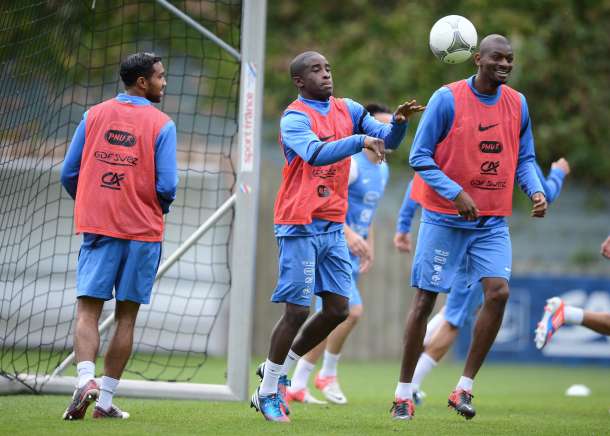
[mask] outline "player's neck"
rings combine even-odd
[[[499,86],[498,84],[490,81],[485,80],[479,73],[474,77],[473,85],[477,92],[482,93],[480,94],[494,95],[496,94]]]
[[[323,102],[327,102],[329,101],[329,97],[322,97],[311,94],[303,90],[301,90],[300,95],[303,99],[316,101]]]
[[[134,87],[135,88],[131,88],[125,89],[125,94],[138,97],[146,98],[145,92],[139,89]]]

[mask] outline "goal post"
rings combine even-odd
[[[225,77],[218,73],[213,78],[222,91],[211,97],[226,107],[220,114],[203,117],[198,114],[198,95],[183,95],[195,101],[195,114],[178,106],[176,123],[179,133],[186,120],[193,124],[182,132],[188,144],[182,155],[187,157],[183,174],[185,187],[179,217],[168,223],[168,230],[181,238],[166,244],[174,250],[161,264],[153,293],[164,287],[172,288],[160,296],[156,306],[144,314],[143,329],[154,328],[153,334],[136,333],[134,350],[144,356],[132,368],[128,367],[117,390],[117,395],[139,397],[214,400],[246,400],[248,392],[253,307],[254,303],[256,228],[257,222],[263,85],[266,0],[228,1],[229,6],[241,6],[238,49],[219,37],[188,14],[188,2],[169,2],[165,0],[149,0],[155,7],[151,19],[175,26],[167,17],[167,12],[224,52],[211,59],[219,71],[226,70]],[[63,375],[64,371],[73,364],[74,356],[70,349],[74,310],[69,305],[70,291],[73,305],[75,297],[73,288],[64,291],[57,318],[62,320],[61,337],[57,326],[47,341],[44,337],[47,308],[43,313],[42,339],[37,342],[30,331],[15,333],[32,322],[19,323],[25,317],[35,318],[39,314],[20,312],[12,304],[17,292],[25,290],[24,279],[19,283],[7,275],[0,282],[0,394],[28,391],[38,393],[72,393],[77,378]],[[210,336],[213,329],[223,327],[217,323],[223,306],[228,306],[226,341],[226,383],[198,383],[195,375],[207,359]],[[34,301],[43,283],[52,283],[57,272],[42,273],[38,267],[33,273],[26,269],[22,275],[33,275],[35,284]],[[192,77],[187,54],[179,54],[175,50],[173,59],[184,60],[182,86],[189,80],[200,90],[204,85]],[[40,133],[49,142],[68,142],[70,128],[50,133],[46,126]],[[37,348],[45,358],[43,363],[20,365],[20,357],[34,355]],[[153,50],[160,39],[166,48],[177,42],[157,36],[153,24],[149,45]],[[105,312],[100,327],[101,334],[106,334],[113,322],[113,314]],[[51,161],[48,168],[37,171],[49,174],[49,180],[57,179],[58,161]],[[231,68],[226,55],[236,63],[239,76],[237,85],[231,84]],[[74,262],[78,248],[71,237],[65,257]],[[60,199],[57,216],[43,217],[43,223],[61,221],[62,204]],[[141,7],[143,1],[124,0],[116,7]],[[188,30],[181,30],[185,46],[194,39]],[[207,131],[199,132],[196,121],[208,120]],[[200,57],[203,65],[211,50],[203,47]],[[206,1],[198,11],[204,15],[206,6],[214,6],[215,1]],[[197,148],[200,140],[208,140],[203,152]],[[95,51],[97,43],[93,37],[87,49]],[[217,20],[229,28],[232,21],[224,22],[229,14]],[[193,214],[204,218],[196,226],[193,222]],[[0,131],[0,142],[8,137],[5,129]],[[66,276],[75,273],[73,264],[70,271],[59,271]],[[192,163],[191,157],[203,158],[203,163]],[[215,162],[213,168],[204,164],[207,158]],[[86,83],[88,105],[89,90],[96,84]],[[23,248],[31,258],[31,244]],[[65,277],[65,288],[75,285]],[[66,321],[66,312],[72,311],[72,320]],[[233,92],[237,110],[232,113]],[[181,105],[182,94],[178,94],[176,105]],[[162,326],[155,326],[155,320],[162,318]],[[32,141],[21,148],[35,147]],[[64,237],[58,233],[54,242]],[[3,275],[7,267],[0,265]],[[115,70],[118,77],[118,59]]]

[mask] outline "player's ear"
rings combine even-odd
[[[480,52],[478,52],[474,54],[474,62],[476,66],[480,66]]]
[[[299,89],[299,90],[304,87],[304,81],[302,77],[298,75],[294,75],[293,77],[292,75],[292,80],[295,87]]]
[[[148,87],[148,81],[145,77],[141,76],[139,76],[136,81],[135,86],[139,88],[139,89],[146,90]]]

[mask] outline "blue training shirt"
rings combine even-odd
[[[312,130],[309,119],[305,113],[295,110],[288,110],[284,113],[280,122],[280,130],[283,146],[284,156],[289,164],[297,155],[306,162],[314,166],[322,166],[331,164],[362,151],[365,135],[383,139],[387,149],[396,149],[405,137],[408,123],[399,124],[393,121],[389,124],[381,123],[371,116],[362,105],[350,99],[344,98],[352,119],[353,127],[353,135],[335,141],[325,142],[321,141]],[[314,219],[311,224],[299,225],[278,224],[274,225],[275,237],[294,236],[308,236],[336,231],[342,229],[343,224],[319,219]],[[305,99],[299,95],[298,99],[323,115],[327,114],[330,109],[330,100],[322,101]]]
[[[536,171],[541,182],[549,205],[558,198],[560,194],[566,174],[560,168],[552,168],[549,173],[548,177],[545,179],[543,172],[538,163],[535,163]],[[396,230],[397,233],[410,233],[411,227],[413,217],[420,205],[411,196],[411,191],[413,180],[412,178],[406,188],[405,194],[398,216]]]
[[[160,205],[164,214],[168,213],[171,204],[175,199],[178,180],[176,162],[176,149],[177,139],[175,123],[170,119],[161,129],[155,143],[156,190]],[[76,199],[78,180],[83,149],[85,142],[85,136],[87,112],[85,112],[75,132],[66,154],[61,173],[61,183],[72,198]],[[129,95],[121,92],[116,98],[118,101],[135,105],[148,105],[152,104],[149,100],[143,97]]]
[[[453,93],[446,87],[442,87],[435,92],[430,99],[419,123],[409,157],[409,162],[427,184],[443,197],[449,200],[454,200],[463,189],[439,169],[433,158],[436,147],[448,134],[452,126],[455,113]],[[520,93],[522,106],[522,118],[518,159],[516,174],[517,181],[522,190],[530,197],[537,192],[544,192],[535,167],[535,150],[530,118],[525,97]],[[508,225],[505,217],[482,217],[478,220],[468,221],[457,215],[443,214],[424,209],[422,213],[422,222],[453,227],[473,229],[489,228]],[[494,95],[481,94],[474,87],[474,75],[468,79],[469,87],[479,100],[486,105],[495,105],[501,96],[501,86]]]

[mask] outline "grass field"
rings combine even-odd
[[[246,403],[227,403],[117,398],[117,404],[132,415],[128,421],[94,421],[89,418],[80,422],[64,422],[60,418],[69,400],[68,396],[36,396],[32,395],[0,396],[0,434],[14,435],[47,434],[94,434],[132,435],[149,434],[158,435],[212,434],[217,435],[254,434],[353,435],[394,434],[398,432],[437,435],[541,434],[556,435],[591,435],[610,434],[610,370],[601,367],[511,366],[490,364],[484,367],[477,378],[474,391],[477,416],[468,422],[446,408],[447,397],[460,374],[461,366],[457,364],[442,364],[432,372],[424,387],[428,395],[425,404],[417,409],[415,419],[409,422],[394,422],[388,417],[398,370],[398,362],[363,363],[343,361],[340,370],[341,382],[350,403],[345,406],[292,405],[292,424],[269,424]],[[585,398],[564,397],[565,388],[577,382],[591,387],[592,395]],[[218,375],[224,372],[222,361],[210,360],[208,370]]]

